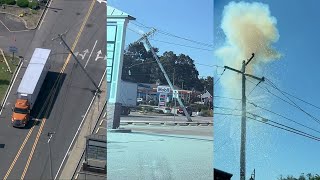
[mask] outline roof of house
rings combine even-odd
[[[107,18],[128,18],[129,20],[133,20],[137,19],[132,16],[122,11],[118,10],[118,9],[111,6],[107,6]]]
[[[212,96],[206,89],[206,92],[202,94],[201,93],[201,98],[211,98]]]

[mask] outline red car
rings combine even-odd
[[[179,107],[177,110],[177,114],[181,114],[185,115],[182,107]],[[186,109],[189,115],[192,116],[192,111],[191,107],[187,106],[186,105]]]

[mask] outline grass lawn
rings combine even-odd
[[[12,74],[8,71],[7,71],[8,69],[6,64],[1,53],[0,54],[0,102],[1,104],[3,97],[4,99],[5,93],[9,85],[11,78],[12,77],[14,72],[17,67],[19,60],[18,58],[15,58],[13,63],[12,58],[13,57],[7,56],[6,57],[6,58],[11,69],[12,73]]]

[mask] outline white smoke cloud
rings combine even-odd
[[[224,7],[222,22],[221,27],[225,35],[225,41],[224,45],[215,51],[215,55],[226,65],[239,69],[241,69],[242,61],[250,58],[252,53],[255,53],[255,56],[248,66],[246,72],[253,73],[253,69],[258,69],[267,63],[280,58],[281,54],[271,46],[279,40],[279,34],[276,26],[277,22],[276,18],[271,15],[268,5],[256,2],[251,3],[245,2],[231,2]],[[225,76],[221,82],[224,89],[224,92],[233,97],[240,97],[241,93],[240,89],[241,87],[241,77],[232,72],[233,73],[225,73]]]

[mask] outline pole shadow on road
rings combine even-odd
[[[30,116],[35,117],[27,124],[26,128],[30,128],[34,125],[39,125],[40,121],[38,121],[34,120],[34,118],[39,119],[45,118],[48,119],[51,113],[53,106],[54,105],[59,93],[64,81],[66,77],[66,74],[64,73],[51,72],[49,71],[40,90],[39,94],[32,111]]]

